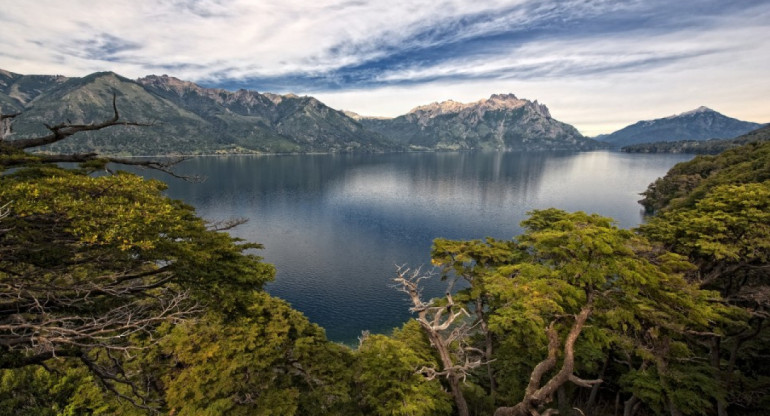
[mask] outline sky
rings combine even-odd
[[[23,74],[58,74],[81,77],[96,71],[113,71],[129,78],[165,74],[210,87],[312,95],[332,107],[373,116],[398,116],[417,106],[447,100],[473,102],[497,93],[512,93],[547,105],[555,119],[572,124],[586,136],[609,133],[637,121],[664,117],[705,106],[737,119],[770,123],[770,0],[745,0],[386,0],[0,0],[0,69]]]

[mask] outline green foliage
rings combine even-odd
[[[662,242],[675,251],[689,256],[698,262],[712,259],[723,264],[748,263],[767,263],[770,258],[770,180],[765,182],[736,185],[726,185],[715,187],[693,206],[665,212],[655,217],[647,224],[640,227],[641,231],[651,238]]]
[[[3,177],[0,183],[0,200],[10,201],[11,216],[4,219],[5,232],[0,237],[2,244],[2,280],[12,282],[19,276],[54,286],[43,286],[35,296],[55,290],[55,297],[74,296],[81,285],[88,284],[95,288],[109,286],[112,291],[91,293],[89,307],[96,313],[145,296],[145,292],[171,288],[190,291],[195,300],[227,312],[245,307],[238,293],[258,289],[274,275],[273,267],[261,262],[259,257],[242,252],[260,246],[255,244],[242,244],[225,234],[207,230],[206,225],[188,205],[168,199],[162,193],[166,186],[158,181],[148,181],[134,175],[123,173],[108,176],[94,177],[54,167],[18,171]],[[110,294],[122,290],[119,298]],[[145,277],[131,277],[141,274]]]
[[[243,415],[321,415],[342,413],[351,400],[350,384],[352,356],[347,348],[327,342],[323,330],[307,321],[300,313],[290,308],[286,303],[261,292],[254,292],[251,297],[251,305],[243,316],[225,322],[209,315],[203,320],[178,326],[163,343],[162,350],[168,353],[176,368],[164,375],[167,402],[174,415],[217,415],[222,414]]]
[[[577,357],[575,372],[584,376],[596,374],[610,351],[628,356],[637,364],[645,362],[657,368],[673,369],[669,361],[693,359],[696,355],[684,344],[672,341],[680,338],[688,331],[707,330],[727,312],[715,301],[717,294],[699,289],[685,280],[681,273],[693,267],[684,257],[661,250],[633,232],[617,228],[609,218],[577,212],[569,213],[555,209],[530,212],[530,218],[524,221],[525,233],[511,241],[457,241],[437,240],[434,247],[433,263],[443,267],[444,272],[464,276],[472,287],[461,292],[469,303],[483,296],[489,328],[495,339],[494,367],[499,384],[497,394],[504,403],[514,403],[521,399],[533,367],[546,357],[548,343],[545,328],[554,323],[563,340],[573,323],[571,317],[588,307],[592,311],[574,349]],[[718,393],[704,387],[698,382],[686,383],[681,376],[679,381],[658,389],[654,400],[665,402],[671,397],[679,397],[697,413]],[[629,391],[650,396],[631,372],[623,384]],[[693,397],[705,397],[701,403],[688,399]]]
[[[358,366],[355,377],[361,397],[360,402],[365,415],[395,415],[408,416],[431,415],[451,415],[452,406],[450,397],[442,388],[438,380],[427,380],[417,371],[424,366],[431,366],[435,368],[438,364],[436,360],[425,356],[425,340],[420,340],[422,354],[412,349],[411,345],[397,338],[411,338],[420,334],[408,327],[405,331],[401,331],[392,338],[381,335],[370,335],[364,338],[357,352]],[[404,332],[411,332],[408,337]]]
[[[207,309],[208,315],[234,318],[247,311],[253,301],[253,294],[275,275],[272,266],[262,263],[260,258],[243,251],[261,247],[256,244],[244,244],[223,233],[210,230],[191,207],[163,196],[164,184],[124,173],[95,177],[86,174],[90,168],[68,170],[51,166],[23,168],[0,177],[0,201],[7,201],[8,215],[0,220],[0,276],[3,312],[0,316],[0,365],[7,380],[23,380],[30,393],[15,392],[20,402],[7,404],[19,412],[73,414],[145,414],[149,408],[162,408],[162,387],[147,388],[146,380],[159,379],[166,369],[141,362],[149,347],[164,335],[163,327],[200,316]],[[115,401],[117,392],[138,404],[151,399],[141,413],[126,400]],[[48,374],[39,364],[54,372]]]
[[[22,368],[0,370],[0,415],[24,415],[35,416],[40,415],[73,416],[86,414],[93,415],[112,415],[131,416],[148,414],[146,410],[140,409],[105,392],[91,373],[82,366],[74,365],[68,360],[50,360],[47,368],[39,366],[29,366]]]
[[[741,307],[743,313],[725,306],[730,313],[712,325],[712,330],[722,335],[717,339],[712,340],[707,351],[700,354],[710,354],[714,381],[719,387],[724,407],[733,404],[731,414],[737,409],[743,414],[752,414],[765,408],[770,396],[766,394],[770,385],[762,370],[767,370],[761,358],[768,354],[767,310],[770,306],[770,292],[767,281],[767,270],[770,257],[770,142],[750,144],[712,157],[697,158],[690,162],[675,166],[665,178],[659,180],[648,189],[644,203],[659,210],[658,214],[640,228],[640,232],[652,240],[660,242],[668,249],[688,257],[697,267],[696,272],[691,274],[691,279],[703,288],[718,290],[729,304]]]
[[[733,185],[749,183],[759,183],[770,179],[770,141],[750,143],[744,146],[726,151],[716,156],[699,156],[688,162],[679,163],[669,170],[665,177],[660,178],[650,185],[646,191],[642,193],[644,197],[640,202],[648,212],[655,212],[664,209],[675,209],[681,207],[692,207],[696,201],[702,198],[712,189],[721,185]]]

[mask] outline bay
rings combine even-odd
[[[614,218],[622,228],[637,226],[643,219],[639,193],[676,163],[690,159],[691,155],[647,155],[600,151],[582,153],[560,152],[506,153],[466,152],[195,157],[178,166],[178,173],[202,175],[208,179],[201,183],[190,183],[152,174],[169,184],[168,195],[193,205],[201,216],[211,221],[239,217],[250,220],[230,232],[235,236],[265,245],[258,254],[277,267],[276,279],[267,286],[268,292],[289,302],[311,320],[325,328],[330,339],[352,345],[363,330],[384,334],[409,319],[407,297],[390,286],[397,264],[430,272],[430,249],[432,240],[439,237],[455,239],[511,238],[521,232],[519,224],[530,210],[554,207],[566,210],[593,212]],[[434,277],[426,284],[425,297],[438,296],[445,290],[445,283]]]

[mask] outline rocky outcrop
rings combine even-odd
[[[363,125],[413,149],[464,150],[478,149],[501,150],[589,150],[603,147],[600,143],[584,137],[572,126],[553,119],[547,107],[537,102],[518,98],[513,94],[494,94],[489,98],[470,103],[461,103],[452,100],[416,107],[404,115],[391,119],[360,118]]]

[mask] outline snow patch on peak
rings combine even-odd
[[[696,109],[685,112],[667,117],[665,118],[668,119],[672,119],[674,118],[686,116],[699,114],[704,113],[715,112],[715,111],[709,108],[704,106],[701,106],[697,108]]]

